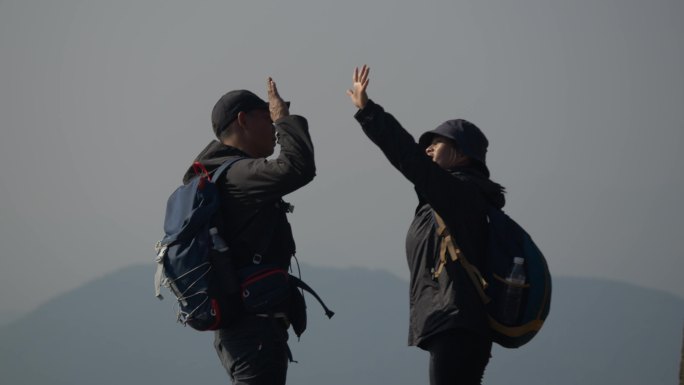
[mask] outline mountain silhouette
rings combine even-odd
[[[133,266],[95,280],[58,297],[19,319],[0,328],[0,376],[3,384],[18,385],[43,383],[72,385],[147,384],[230,383],[220,364],[212,346],[213,334],[183,327],[175,322],[174,302],[170,293],[162,303],[154,297],[152,279],[155,266]],[[558,277],[554,280],[554,295],[549,319],[537,337],[521,349],[512,350],[495,347],[483,382],[492,384],[673,384],[678,377],[684,315],[684,299],[666,293],[617,282],[589,279]],[[406,346],[408,322],[408,283],[384,271],[361,269],[334,269],[302,265],[302,278],[313,287],[337,314],[329,321],[314,299],[307,296],[309,327],[299,342],[291,333],[290,345],[296,362],[289,366],[288,384],[360,385],[384,383],[400,385],[427,384],[428,354],[418,349]]]

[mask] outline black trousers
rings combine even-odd
[[[482,380],[485,368],[489,361],[492,345],[492,340],[467,330],[459,329],[451,329],[431,337],[426,343],[424,348],[430,352],[430,361],[429,370],[431,385],[480,385]]]
[[[229,328],[216,331],[214,345],[222,364],[230,376],[234,385],[284,385],[286,381],[286,375],[291,354],[287,343],[288,337],[287,326],[282,319],[253,316],[244,316]]]

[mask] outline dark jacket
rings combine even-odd
[[[221,192],[221,215],[218,219],[220,232],[231,248],[238,267],[248,265],[256,253],[260,254],[265,262],[279,265],[284,268],[289,266],[290,258],[295,252],[295,245],[290,226],[286,217],[287,205],[283,202],[282,197],[309,183],[315,176],[314,153],[306,119],[300,116],[286,116],[275,123],[280,149],[279,156],[273,159],[259,158],[252,158],[238,149],[223,144],[214,140],[197,156],[196,161],[201,162],[211,173],[227,159],[237,156],[248,158],[236,162],[219,181]],[[184,176],[184,182],[195,175],[191,167]]]
[[[472,283],[459,263],[447,263],[446,274],[441,274],[437,280],[433,279],[433,270],[437,265],[439,253],[439,242],[433,210],[441,215],[457,243],[471,263],[482,269],[486,242],[486,210],[489,204],[499,207],[504,205],[503,188],[490,180],[474,168],[467,167],[453,170],[444,170],[430,159],[407,131],[403,129],[397,120],[380,106],[369,100],[364,109],[358,111],[355,116],[366,134],[384,153],[392,165],[414,184],[419,202],[406,239],[406,252],[410,275],[410,309],[409,344],[424,347],[427,340],[436,334],[449,329],[460,328],[487,335],[487,320],[483,305]]]

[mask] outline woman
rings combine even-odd
[[[459,262],[446,257],[447,263],[440,268],[440,238],[437,229],[435,212],[443,219],[452,236],[470,262],[482,271],[487,230],[486,210],[489,206],[504,207],[503,188],[490,180],[485,160],[488,142],[483,133],[474,124],[461,119],[449,120],[422,135],[417,143],[392,115],[368,98],[366,91],[369,80],[369,68],[365,65],[360,69],[355,67],[352,87],[347,93],[358,110],[355,117],[368,137],[381,149],[388,159],[415,187],[419,202],[406,239],[406,251],[410,274],[410,315],[409,344],[430,352],[430,381],[431,385],[480,384],[486,366],[489,360],[492,343],[488,333],[487,319],[484,307],[473,284]]]

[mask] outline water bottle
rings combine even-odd
[[[218,233],[217,227],[213,227],[208,230],[209,231],[213,245],[213,249],[219,252],[224,252],[228,250],[228,246],[222,238]]]
[[[518,319],[523,292],[523,286],[525,283],[526,278],[523,265],[524,263],[524,258],[516,257],[514,259],[514,264],[509,275],[505,279],[507,283],[506,290],[501,306],[501,320],[503,324],[514,325]]]

